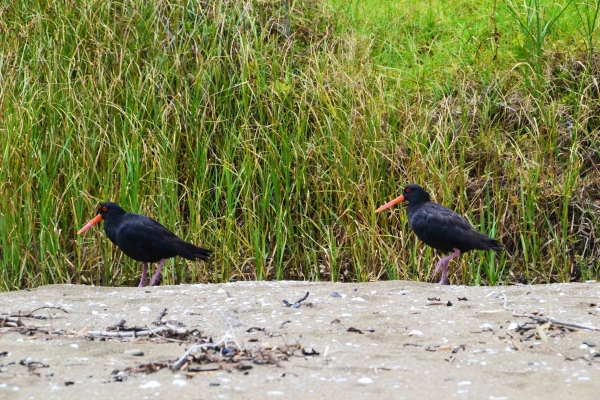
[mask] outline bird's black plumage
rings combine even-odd
[[[101,204],[96,217],[77,232],[82,233],[101,220],[104,220],[104,231],[113,244],[117,245],[126,255],[137,261],[143,262],[142,276],[139,286],[143,288],[148,268],[147,263],[159,262],[157,270],[151,280],[150,285],[154,285],[159,281],[165,260],[176,256],[180,256],[192,261],[199,259],[205,261],[209,259],[212,251],[184,241],[158,222],[146,216],[127,212],[115,203],[107,202]]]
[[[158,222],[146,216],[127,212],[115,203],[107,202],[101,205],[98,212],[104,221],[104,230],[109,239],[116,245],[128,256],[138,261],[154,263],[161,260],[179,256],[192,261],[198,259],[207,261],[212,251],[194,245],[184,241]]]
[[[431,202],[429,194],[419,185],[411,184],[406,187],[403,192],[404,200],[408,201],[407,214],[410,225],[418,238],[426,244],[445,253],[452,252],[456,247],[462,253],[474,250],[492,250],[499,253],[502,249],[501,244],[496,240],[476,231],[461,215],[441,205]]]
[[[402,195],[379,208],[376,212],[384,210],[400,202],[407,201],[408,205],[407,214],[410,226],[420,240],[426,244],[445,253],[453,253],[439,260],[436,268],[436,272],[441,269],[442,273],[440,284],[445,284],[447,276],[448,264],[451,259],[471,250],[491,250],[495,252],[502,252],[502,245],[496,240],[476,231],[463,217],[447,208],[430,201],[430,195],[420,186],[413,183],[405,187]]]

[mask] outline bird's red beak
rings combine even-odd
[[[103,215],[99,214],[81,228],[77,233],[78,234],[80,234],[84,232],[97,223],[102,220],[102,216]]]
[[[402,195],[378,208],[375,212],[377,213],[393,206],[399,203],[404,201],[404,196]]]

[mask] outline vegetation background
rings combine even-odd
[[[598,51],[600,0],[545,1],[541,0],[345,0],[56,0],[3,0],[0,7],[0,291],[56,283],[134,286],[139,279],[139,264],[123,255],[97,227],[77,237],[76,230],[94,216],[101,201],[113,200],[128,210],[152,216],[186,240],[216,250],[211,264],[169,260],[163,283],[265,279],[360,281],[384,279],[438,280],[432,275],[436,254],[412,235],[402,206],[376,216],[373,209],[399,194],[405,184],[415,182],[425,187],[437,201],[461,213],[480,230],[500,239],[508,251],[500,257],[474,252],[453,263],[450,282],[463,284],[538,283],[598,278],[600,267],[600,140],[600,59]]]

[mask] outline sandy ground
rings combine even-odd
[[[532,319],[516,316],[504,308],[504,293],[507,298],[507,308],[522,313],[536,312],[565,321],[600,327],[600,283],[497,287],[462,287],[397,281],[360,284],[289,282],[240,282],[231,284],[166,286],[147,288],[121,288],[60,285],[0,294],[0,314],[26,313],[41,306],[59,306],[69,312],[46,308],[33,313],[51,319],[20,318],[24,325],[40,327],[26,336],[24,327],[0,327],[0,399],[77,399],[81,398],[126,399],[178,398],[183,399],[351,399],[358,398],[381,399],[593,399],[600,394],[600,332],[582,329],[567,329],[556,324],[520,331],[509,330],[511,323],[524,324]],[[175,320],[216,340],[224,337],[230,323],[239,344],[257,353],[285,349],[292,355],[278,365],[268,364],[259,365],[245,362],[253,368],[239,371],[233,363],[202,364],[202,368],[214,370],[192,373],[164,368],[154,373],[124,371],[139,364],[178,359],[191,345],[153,337],[103,340],[85,338],[90,331],[103,330],[125,318],[127,326],[151,326],[163,308],[169,309],[163,320],[175,325]],[[281,300],[297,301],[308,291],[311,295],[297,308],[286,307]],[[304,356],[301,349],[314,350],[318,355]],[[131,355],[131,350],[144,352],[142,356]]]

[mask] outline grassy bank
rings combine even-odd
[[[164,277],[166,283],[255,279],[367,280],[386,279],[431,280],[435,254],[412,235],[402,208],[376,216],[372,211],[412,181],[426,187],[437,201],[465,215],[479,229],[501,240],[508,250],[501,258],[480,252],[461,257],[449,279],[454,283],[547,282],[597,278],[600,267],[600,224],[599,57],[596,51],[598,2],[574,2],[548,6],[536,2],[499,4],[489,1],[314,1],[290,2],[289,25],[284,1],[105,1],[47,2],[28,0],[4,3],[0,20],[0,263],[0,290],[67,282],[106,285],[134,285],[139,279],[139,264],[121,254],[97,227],[78,237],[75,231],[94,216],[100,201],[112,200],[129,210],[154,217],[186,240],[216,250],[211,264],[169,260]]]

